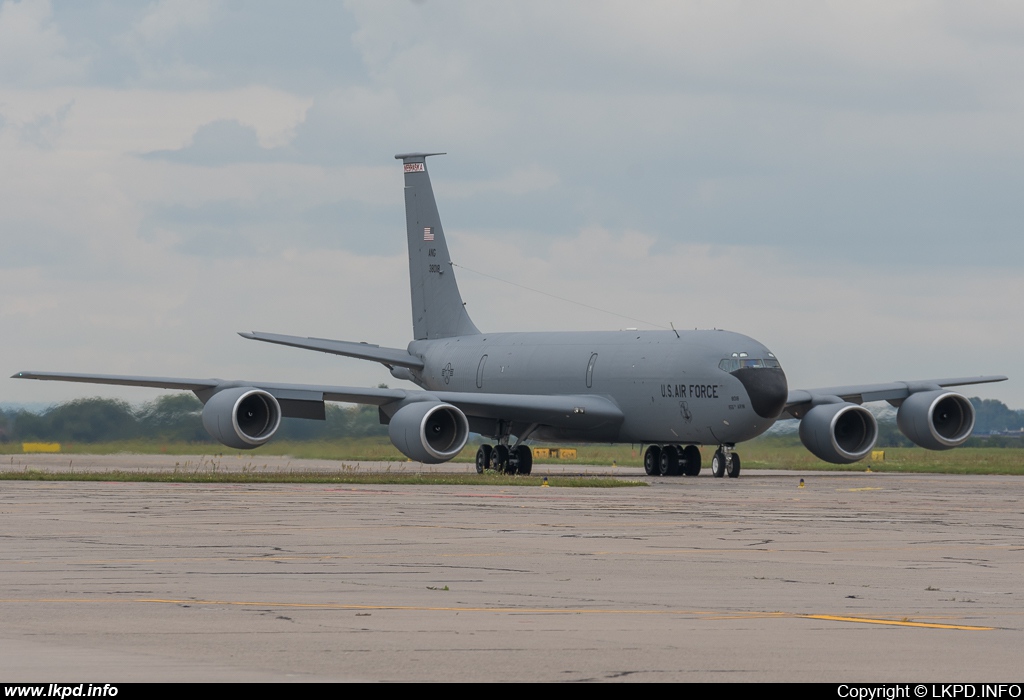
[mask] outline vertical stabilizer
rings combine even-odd
[[[469,317],[458,288],[425,162],[427,156],[444,154],[411,153],[395,155],[404,163],[405,197],[414,339],[419,340],[478,334],[478,330]]]

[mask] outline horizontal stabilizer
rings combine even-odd
[[[396,366],[422,370],[424,364],[421,359],[409,354],[407,350],[382,347],[371,344],[316,338],[309,338],[269,333],[256,332],[246,333],[238,333],[244,338],[333,354],[380,362],[390,367]]]

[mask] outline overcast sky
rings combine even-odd
[[[447,151],[428,163],[462,292],[475,323],[486,331],[655,327],[559,301],[470,271],[474,270],[661,326],[724,328],[756,337],[780,357],[792,388],[982,374],[1008,374],[1012,381],[967,391],[1024,408],[1024,384],[1014,363],[1024,342],[1020,308],[1024,293],[1024,4],[1017,2],[564,2],[357,1],[340,3],[183,0],[161,2],[5,0],[0,5],[0,324],[2,377],[26,369],[368,385],[397,383],[380,365],[242,340],[235,331],[257,330],[405,346],[411,336],[400,151]],[[93,394],[145,401],[156,392],[1,379],[0,402],[55,401]]]

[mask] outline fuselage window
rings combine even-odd
[[[586,375],[586,384],[587,388],[592,388],[593,373],[595,364],[598,354],[594,352],[590,357],[587,368]]]

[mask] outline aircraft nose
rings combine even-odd
[[[788,384],[782,368],[763,368],[741,368],[731,372],[743,385],[749,397],[752,408],[758,416],[768,419],[776,419],[782,412],[788,398]]]

